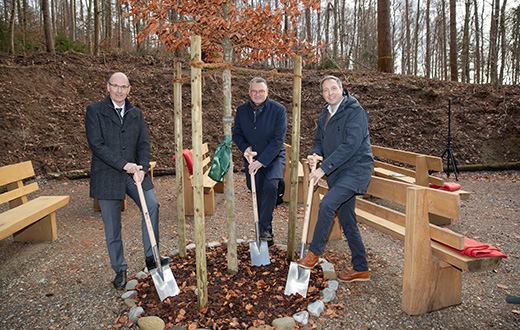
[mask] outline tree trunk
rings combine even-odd
[[[15,52],[15,45],[14,41],[15,33],[15,24],[16,18],[17,4],[17,0],[13,0],[12,2],[12,6],[10,19],[9,26],[9,53],[14,54]]]
[[[489,74],[490,82],[492,86],[496,87],[498,83],[497,59],[498,55],[498,48],[497,43],[499,12],[500,4],[500,0],[494,0],[494,5],[492,10],[490,30],[489,43],[489,58],[488,62],[489,68]]]
[[[481,62],[480,39],[481,31],[479,23],[479,19],[478,8],[477,0],[474,0],[474,13],[475,25],[474,23],[475,29],[475,49],[474,62],[475,74],[474,83],[478,84],[482,82],[481,76],[481,72],[482,66]]]
[[[94,2],[94,35],[93,54],[97,57],[100,53],[100,40],[101,24],[100,5],[99,0],[93,0]]]
[[[468,83],[470,82],[470,76],[469,53],[469,30],[471,11],[471,0],[465,0],[465,16],[463,30],[462,48],[461,59],[461,70],[462,68],[461,77],[461,81]]]
[[[393,62],[392,49],[390,27],[390,0],[378,0],[378,8],[377,12],[378,18],[377,24],[378,58],[378,69],[382,72],[393,73]]]
[[[450,61],[450,75],[451,81],[458,81],[458,75],[457,52],[457,38],[456,15],[456,0],[450,0],[450,49],[449,53]]]
[[[54,36],[52,28],[52,23],[50,15],[50,9],[49,0],[42,0],[42,9],[44,21],[44,28],[46,51],[52,54],[56,53],[55,52],[55,49]]]
[[[506,28],[505,18],[506,14],[506,8],[507,0],[504,0],[501,10],[499,26],[499,39],[501,55],[499,76],[498,79],[498,85],[502,85],[504,81],[504,71],[507,64],[507,53]]]
[[[425,21],[426,26],[425,45],[425,74],[426,78],[430,78],[431,76],[431,36],[430,15],[430,11],[431,7],[430,4],[431,0],[427,0],[426,3],[426,13],[425,17],[426,23]]]

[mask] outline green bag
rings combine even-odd
[[[227,135],[224,138],[224,142],[218,145],[216,149],[215,154],[213,158],[212,163],[208,176],[212,179],[217,182],[223,182],[224,175],[226,174],[230,167],[231,153],[231,136]]]

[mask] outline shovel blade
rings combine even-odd
[[[161,301],[161,302],[168,297],[177,295],[180,291],[178,287],[170,267],[167,265],[162,266],[160,271],[156,268],[151,270],[151,273],[153,281]]]
[[[309,282],[310,277],[311,269],[306,269],[301,267],[295,262],[291,262],[286,283],[284,294],[287,295],[291,295],[297,293],[301,295],[301,296],[305,298],[307,293]]]
[[[250,241],[250,253],[252,264],[252,266],[261,266],[268,265],[270,264],[270,260],[267,242],[265,241],[260,241],[260,246],[257,245],[255,241]]]

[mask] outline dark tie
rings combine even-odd
[[[123,119],[121,111],[122,111],[122,108],[115,108],[116,112],[118,115],[121,121],[122,124],[123,120]]]

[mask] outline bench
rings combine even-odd
[[[148,173],[152,181],[153,181],[153,175],[154,169],[156,165],[156,161],[150,161],[149,163],[150,167],[149,168]],[[93,206],[94,210],[99,211],[100,211],[99,203],[97,198],[94,198],[93,202]],[[121,211],[125,211],[127,206],[126,199],[124,199],[121,204]]]
[[[283,179],[285,183],[285,189],[284,194],[282,198],[284,202],[290,202],[290,198],[291,168],[292,159],[291,161],[292,149],[291,145],[284,143],[284,145],[286,152],[286,163],[284,172]],[[308,183],[308,178],[306,179],[304,178],[306,168],[308,174],[308,166],[304,167],[301,161],[298,164],[298,196],[297,201],[303,203],[304,203],[307,195]]]
[[[404,261],[402,295],[402,310],[410,315],[418,315],[462,303],[462,272],[492,271],[498,268],[502,257],[492,257],[476,258],[460,254],[452,249],[462,250],[464,246],[464,236],[430,223],[430,215],[434,214],[443,217],[458,220],[460,216],[460,195],[385,178],[373,176],[368,187],[367,195],[357,198],[356,213],[358,221],[396,238],[404,240]],[[405,207],[404,213],[398,209]]]
[[[202,146],[202,163],[204,178],[203,176],[204,198],[204,203],[205,215],[213,215],[215,212],[215,200],[214,193],[224,193],[224,184],[215,181],[208,176],[211,166],[211,158],[209,155],[209,150],[208,143],[204,143]],[[192,176],[192,154],[191,150],[185,149],[183,152],[183,186],[185,206],[185,215],[192,216],[194,215],[194,198]]]
[[[67,204],[69,201],[69,196],[40,196],[29,200],[29,195],[39,190],[38,183],[28,181],[36,175],[31,161],[26,161],[19,163],[0,167],[0,206],[6,204],[8,209],[0,213],[0,239],[4,239],[13,235],[13,240],[17,242],[51,242],[57,239],[56,211]]]

